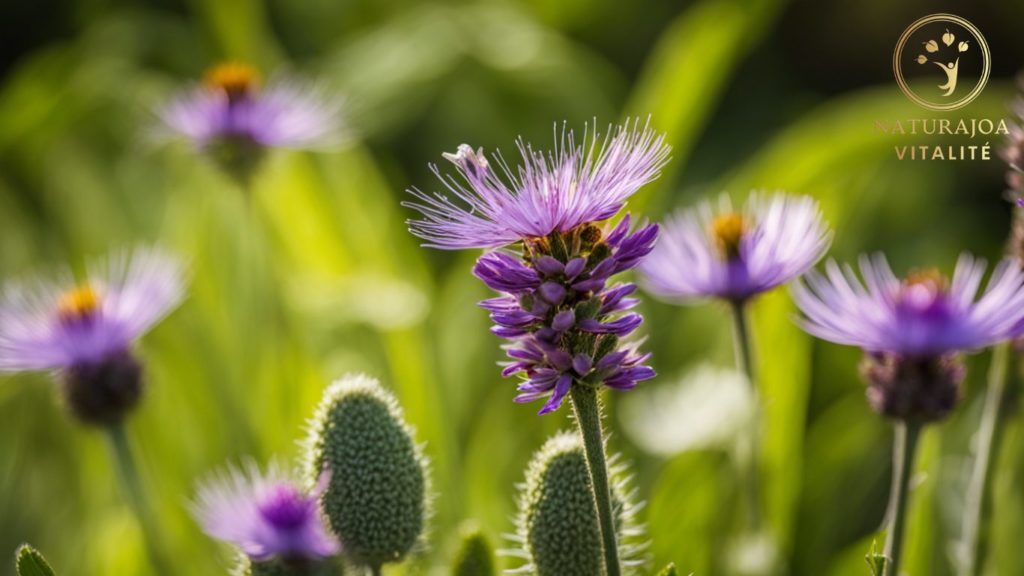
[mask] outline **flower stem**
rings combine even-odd
[[[760,448],[759,434],[760,430],[760,411],[756,374],[753,361],[753,347],[745,302],[735,300],[732,304],[732,312],[734,327],[734,344],[737,369],[745,375],[749,383],[754,405],[752,420],[745,445],[746,449],[742,465],[745,469],[747,528],[752,535],[760,531],[761,523],[760,460],[759,456]]]
[[[902,421],[896,424],[893,457],[893,473],[888,512],[888,526],[885,543],[884,554],[887,559],[885,576],[898,576],[902,549],[903,532],[905,520],[909,486],[916,449],[922,426],[918,423]]]
[[[107,430],[116,461],[119,479],[133,511],[142,529],[144,542],[153,568],[156,574],[163,576],[168,576],[172,573],[165,557],[161,552],[155,518],[148,504],[135,461],[130,448],[123,424],[110,425]]]
[[[1001,411],[1007,385],[1010,357],[1010,343],[1003,343],[994,348],[988,375],[988,382],[985,399],[977,436],[976,456],[974,461],[965,502],[965,513],[961,528],[961,558],[959,574],[963,576],[974,576],[980,573],[980,564],[981,549],[980,528],[989,487],[994,452],[999,443]]]
[[[582,436],[587,464],[589,470],[601,535],[604,555],[605,572],[607,576],[620,576],[621,568],[619,564],[617,538],[611,503],[611,496],[601,423],[601,417],[597,390],[585,385],[573,384],[571,388],[571,397],[577,422]]]

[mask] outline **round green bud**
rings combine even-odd
[[[378,569],[383,564],[401,561],[421,541],[428,513],[427,493],[428,489],[427,463],[395,398],[374,379],[364,375],[352,375],[335,382],[328,388],[312,422],[308,450],[309,478],[317,478],[326,469],[330,471],[330,480],[321,500],[330,528],[339,539],[348,558],[358,564]]]
[[[453,576],[494,576],[496,571],[492,546],[483,531],[474,526],[465,526],[462,531],[460,545],[454,561],[452,572]]]
[[[516,540],[521,543],[529,563],[523,570],[538,576],[591,576],[603,573],[603,555],[601,535],[582,441],[576,433],[562,433],[550,438],[535,455],[528,468],[520,497]],[[613,464],[617,458],[611,458],[609,473],[618,539],[620,560],[627,572],[643,563],[636,555],[645,547],[635,542],[643,536],[635,521],[635,513],[640,507],[631,503],[636,491],[627,488],[628,480],[622,466]]]

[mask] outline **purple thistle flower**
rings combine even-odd
[[[93,266],[84,281],[76,286],[69,274],[59,282],[36,280],[7,286],[0,300],[0,372],[60,370],[67,403],[73,415],[86,424],[114,425],[140,400],[142,389],[142,367],[131,352],[132,344],[180,303],[184,294],[183,270],[178,261],[156,250],[141,247],[132,254],[120,253],[101,266]]]
[[[170,133],[185,137],[198,149],[205,149],[216,144],[229,144],[259,148],[315,149],[335,144],[339,139],[338,102],[326,97],[316,89],[298,84],[278,82],[263,88],[259,87],[259,74],[250,67],[234,62],[213,67],[208,73],[204,85],[194,88],[166,105],[158,114]]]
[[[40,279],[7,285],[0,302],[0,371],[27,371],[72,368],[78,366],[102,363],[105,359],[128,351],[133,343],[179,304],[185,293],[184,271],[180,261],[153,248],[138,248],[132,253],[123,252],[114,255],[106,262],[90,267],[87,279],[76,285],[68,273],[58,283]]]
[[[801,324],[811,334],[828,341],[861,347],[866,353],[861,372],[869,384],[867,395],[869,402],[878,413],[897,420],[927,422],[942,419],[954,409],[960,397],[960,388],[966,372],[960,354],[1018,336],[1024,327],[1024,273],[1016,260],[1006,259],[996,267],[985,290],[977,297],[986,265],[965,253],[959,258],[951,283],[935,270],[917,271],[902,280],[895,277],[883,255],[861,258],[860,267],[863,284],[850,266],[841,267],[832,260],[827,264],[825,275],[813,270],[792,287],[794,299],[804,315]]]
[[[552,412],[561,406],[573,383],[627,390],[656,375],[652,369],[644,365],[651,355],[638,352],[635,344],[621,344],[620,339],[632,333],[642,322],[641,315],[628,311],[639,302],[627,296],[636,290],[633,284],[609,284],[611,276],[634,267],[650,250],[657,236],[657,225],[645,225],[630,233],[630,218],[628,214],[607,236],[597,227],[589,224],[565,234],[553,233],[547,237],[524,241],[525,255],[521,259],[501,251],[489,252],[479,258],[473,272],[490,287],[505,295],[480,302],[495,323],[492,332],[512,341],[505,349],[511,361],[504,364],[503,377],[520,373],[524,378],[515,401],[520,403],[548,398],[540,414]]]
[[[647,290],[670,301],[712,297],[741,302],[792,280],[813,266],[827,251],[831,238],[816,202],[807,196],[792,196],[780,193],[767,197],[755,193],[749,197],[742,214],[733,211],[728,196],[722,196],[717,214],[707,202],[695,209],[681,212],[666,222],[661,240],[641,266]]]
[[[872,258],[862,257],[859,264],[864,283],[860,282],[850,266],[841,267],[832,260],[827,264],[825,275],[814,270],[793,286],[794,299],[804,315],[802,327],[814,336],[837,343],[857,346],[873,353],[890,353],[911,357],[927,357],[982,348],[1016,336],[1024,319],[1024,273],[1017,262],[1005,260],[996,267],[983,293],[976,299],[986,267],[984,262],[965,254],[960,257],[950,283],[934,270],[915,272],[902,281],[893,274],[884,256],[879,254]]]
[[[572,133],[563,131],[552,153],[539,152],[520,140],[518,146],[523,162],[515,173],[498,154],[493,158],[502,175],[495,173],[483,153],[463,144],[456,155],[444,155],[457,166],[461,181],[434,171],[461,203],[454,203],[442,195],[409,190],[419,201],[403,204],[421,212],[425,219],[408,222],[412,233],[427,241],[426,246],[444,249],[499,248],[521,242],[521,251],[490,251],[479,258],[472,272],[490,288],[504,295],[481,302],[495,324],[491,332],[511,342],[504,347],[511,361],[504,364],[503,376],[522,375],[516,403],[548,398],[540,414],[550,413],[560,407],[573,385],[627,390],[656,375],[645,363],[651,355],[638,352],[636,345],[620,343],[642,323],[641,315],[629,311],[637,304],[634,285],[612,283],[612,276],[635,267],[652,249],[658,233],[657,225],[642,225],[632,231],[628,214],[618,225],[605,230],[595,224],[615,216],[634,192],[657,176],[669,153],[662,136],[636,122],[613,129],[614,135],[601,140],[595,130],[579,147]]]
[[[482,151],[463,144],[456,153],[443,156],[455,165],[460,178],[442,174],[435,165],[432,169],[458,203],[439,193],[428,194],[414,188],[408,191],[419,200],[402,204],[420,212],[424,219],[409,221],[410,231],[427,242],[425,246],[443,249],[498,248],[524,239],[545,237],[554,232],[566,233],[584,224],[609,219],[621,210],[629,197],[645,184],[656,178],[668,158],[669,149],[661,135],[637,121],[610,130],[615,134],[603,137],[589,125],[581,143],[577,143],[573,132],[563,129],[552,152],[540,152],[521,140],[516,144],[523,162],[515,173],[498,153],[491,159],[501,170],[495,171]]]
[[[214,538],[234,544],[252,560],[263,561],[278,558],[296,558],[315,559],[333,556],[339,553],[341,547],[336,538],[328,532],[320,512],[319,497],[326,488],[329,477],[329,473],[322,474],[314,490],[308,493],[300,489],[274,465],[263,475],[255,464],[250,464],[243,470],[231,468],[227,474],[216,477],[201,486],[194,512],[205,532]]]

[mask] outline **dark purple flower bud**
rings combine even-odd
[[[545,255],[538,258],[533,262],[535,269],[545,276],[556,276],[563,273],[566,268],[560,261],[550,256]]]
[[[515,258],[503,252],[491,252],[482,256],[474,266],[473,273],[489,287],[495,290],[513,293],[521,293],[535,288],[539,285],[540,280],[535,270],[531,269]]]
[[[582,353],[577,355],[573,358],[572,367],[575,372],[581,376],[588,374],[591,370],[593,366],[592,358],[588,355]]]
[[[567,280],[572,281],[583,272],[586,266],[586,258],[581,257],[577,257],[570,260],[565,266],[564,272]]]
[[[561,372],[566,371],[572,367],[573,359],[569,353],[563,350],[554,350],[547,353],[548,360],[554,368]]]
[[[529,333],[527,330],[523,329],[512,328],[501,326],[495,326],[491,328],[491,332],[499,337],[512,339],[521,337]]]
[[[551,325],[552,329],[559,332],[563,332],[571,328],[575,322],[575,312],[572,308],[567,310],[564,310],[555,315]]]
[[[542,298],[549,303],[553,305],[557,305],[561,303],[566,294],[566,289],[562,284],[553,282],[546,282],[540,285],[539,291]]]
[[[573,381],[572,375],[565,374],[557,382],[551,396],[539,413],[541,415],[546,414],[558,409],[560,407],[569,391]]]
[[[614,334],[618,336],[625,336],[637,328],[642,323],[642,317],[638,314],[631,313],[608,323],[602,323],[598,320],[592,319],[583,320],[579,325],[580,329],[587,332],[602,334]]]
[[[572,285],[572,289],[582,292],[594,292],[599,291],[604,287],[606,280],[599,278],[590,279],[579,282]]]

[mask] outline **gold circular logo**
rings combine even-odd
[[[978,28],[964,18],[949,14],[933,14],[915,21],[902,34],[896,46],[893,57],[893,67],[896,80],[905,95],[920,106],[937,111],[955,110],[967,105],[982,92],[990,76],[991,58],[988,45]]]

